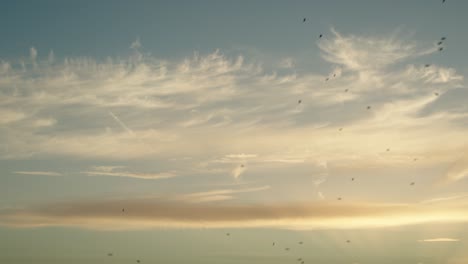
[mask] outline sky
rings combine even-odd
[[[0,2],[0,147],[0,262],[13,264],[144,263],[280,263],[369,264],[384,263],[468,264],[468,113],[466,88],[468,35],[464,32],[468,2],[459,0],[373,1],[369,0],[291,1],[21,1]]]

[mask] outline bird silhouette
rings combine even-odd
[[[323,35],[321,34],[320,33],[319,38],[322,38]]]
[[[108,253],[108,256],[113,256],[113,254],[112,253]]]
[[[354,178],[350,179],[353,181],[354,181]]]
[[[441,39],[442,41],[446,40],[446,37],[442,37]]]
[[[411,182],[410,184],[411,186],[415,185],[415,182]]]
[[[306,18],[303,18],[303,24],[306,20]]]
[[[388,147],[386,150],[387,152],[391,150],[389,149]]]
[[[348,89],[345,89],[345,92],[348,92]]]
[[[430,67],[430,64],[425,64],[425,67]]]
[[[443,49],[443,47],[441,47],[440,46],[439,51],[442,51]]]
[[[298,100],[298,104],[301,104],[302,100]]]
[[[137,263],[140,263],[140,260],[136,260]]]
[[[439,96],[439,93],[435,92],[437,93],[434,93],[435,96]]]
[[[371,109],[371,106],[367,106],[367,110]]]
[[[338,197],[337,200],[342,200],[342,198],[340,197]]]
[[[440,45],[444,42],[440,41],[436,44],[439,45]]]

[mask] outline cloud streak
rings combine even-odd
[[[59,203],[20,209],[7,209],[0,211],[0,223],[4,225],[18,227],[59,226],[75,226],[87,228],[108,229],[122,229],[171,227],[175,228],[188,227],[200,227],[201,223],[206,227],[269,227],[293,229],[338,229],[361,228],[374,228],[437,222],[468,222],[468,213],[461,208],[439,208],[399,204],[340,203],[323,202],[315,203],[269,204],[255,204],[247,205],[233,204],[189,203],[160,199],[156,200],[140,199],[133,200],[118,200]],[[222,193],[212,193],[210,197],[223,197]],[[124,207],[125,213],[121,212]]]
[[[459,239],[449,238],[434,238],[430,239],[418,240],[420,242],[457,242],[461,241]]]
[[[139,173],[124,171],[116,171],[116,169],[124,168],[121,166],[98,166],[93,168],[95,170],[85,171],[81,173],[91,176],[102,176],[121,177],[125,177],[141,179],[150,180],[166,179],[175,177],[178,175],[174,172],[151,173]]]
[[[30,175],[48,176],[62,176],[62,174],[57,172],[45,171],[14,171],[15,174]]]

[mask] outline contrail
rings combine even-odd
[[[109,111],[109,113],[115,120],[115,121],[119,123],[121,127],[131,134],[134,135],[136,134],[118,118],[112,111]]]

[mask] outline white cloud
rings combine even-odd
[[[15,171],[13,172],[17,174],[30,175],[48,176],[61,176],[62,174],[57,172],[45,171]]]
[[[198,203],[199,202],[208,202],[228,200],[234,199],[234,194],[256,192],[263,191],[267,190],[271,188],[270,186],[262,186],[260,187],[251,188],[235,189],[225,189],[213,190],[202,192],[192,193],[178,196],[175,200],[179,200]]]
[[[387,66],[395,63],[416,54],[417,50],[414,44],[410,43],[405,43],[397,39],[395,34],[388,36],[377,38],[362,37],[350,35],[345,37],[332,28],[333,38],[321,40],[318,44],[322,51],[323,58],[330,62],[343,66],[350,70],[362,71],[365,70],[379,70]],[[434,48],[433,52],[437,51]]]
[[[126,124],[122,122],[113,112],[109,111],[109,113],[114,120],[125,130],[129,133],[133,135],[134,135],[134,134],[133,130],[132,130],[125,125]]]
[[[133,41],[130,47],[132,49],[137,49],[141,48],[141,44],[139,36],[134,42]]]
[[[38,53],[35,47],[31,47],[30,50],[30,55],[31,61],[35,62],[37,57]]]
[[[34,70],[3,60],[0,70],[0,141],[9,147],[0,149],[0,157],[5,159],[47,155],[89,159],[104,158],[108,160],[151,159],[159,161],[173,160],[179,157],[197,157],[192,161],[186,161],[184,169],[188,173],[210,171],[239,178],[248,167],[239,167],[243,163],[273,170],[279,166],[309,164],[316,166],[317,161],[323,160],[351,170],[367,167],[405,167],[412,163],[412,156],[421,157],[418,166],[428,165],[441,166],[453,161],[468,143],[467,130],[462,121],[467,119],[468,113],[455,112],[444,105],[440,97],[434,97],[433,90],[446,94],[463,85],[463,77],[456,70],[442,65],[433,65],[428,68],[414,63],[413,58],[424,59],[431,55],[432,50],[401,38],[397,34],[381,37],[346,35],[334,31],[332,36],[319,42],[319,47],[334,78],[326,83],[322,73],[285,73],[277,69],[268,71],[243,56],[230,58],[218,51],[203,55],[197,53],[181,60],[164,60],[143,54],[137,61],[131,56],[125,59],[112,58],[100,61],[89,58],[66,58],[53,61],[36,59],[37,66]],[[465,170],[461,167],[447,178],[461,179]],[[124,172],[96,170],[109,176],[121,176]],[[380,152],[390,146],[392,153],[384,156]],[[132,46],[136,49],[141,46],[138,38]],[[437,105],[438,109],[431,112],[424,111]],[[302,101],[299,111],[297,104],[299,97]],[[115,129],[115,122],[124,129]],[[366,105],[372,105],[372,110],[366,110]]]
[[[56,122],[56,120],[54,119],[49,118],[47,119],[38,119],[33,122],[34,126],[39,127],[46,127],[53,126]]]
[[[241,164],[241,165],[236,166],[232,171],[231,173],[234,178],[237,179],[247,170],[247,166],[245,164]]]
[[[55,60],[55,55],[53,51],[54,50],[50,50],[49,54],[48,55],[48,61],[49,63],[53,63]]]
[[[282,60],[279,64],[280,67],[283,68],[289,69],[294,67],[295,65],[295,63],[293,59],[291,58],[286,58]]]
[[[460,241],[459,239],[449,238],[431,238],[433,239],[429,239],[417,240],[420,242],[456,242]]]
[[[322,192],[317,192],[318,199],[321,200],[325,200],[325,197]]]
[[[462,156],[452,163],[450,167],[448,169],[444,176],[439,182],[439,183],[444,184],[453,182],[458,181],[466,177],[468,177],[468,155],[462,155]]]
[[[227,158],[238,159],[242,159],[255,158],[258,156],[255,154],[247,154],[242,153],[238,154],[230,154],[226,155]]]
[[[172,178],[178,175],[174,172],[149,173],[141,173],[124,171],[120,170],[125,167],[122,166],[94,166],[93,170],[81,172],[84,174],[91,176],[101,176],[124,177],[135,178],[139,179],[152,180]]]
[[[468,194],[463,194],[461,195],[454,195],[443,197],[434,198],[422,201],[420,202],[423,203],[438,203],[450,201],[457,200],[461,199],[468,198]]]
[[[13,110],[7,109],[1,109],[0,107],[0,117],[1,115],[0,121],[0,125],[9,123],[21,120],[27,116],[24,113]]]

